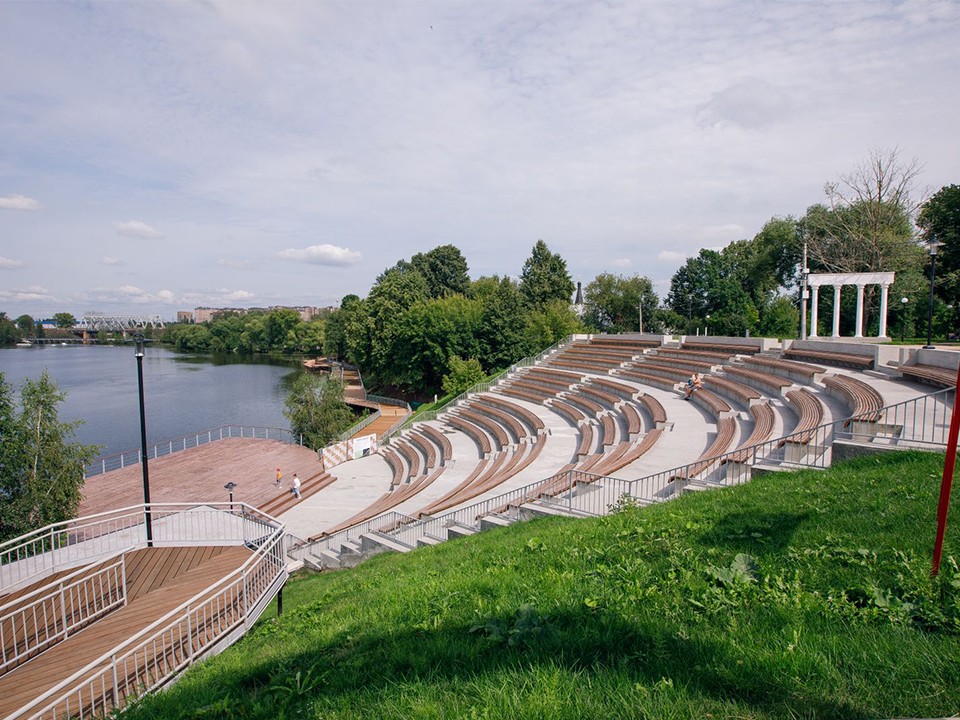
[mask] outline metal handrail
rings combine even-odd
[[[147,452],[147,459],[154,459],[219,440],[235,437],[244,438],[274,439],[293,444],[303,445],[303,435],[284,428],[265,426],[237,425],[230,424],[164,441],[153,445]],[[95,459],[85,468],[84,477],[89,478],[131,465],[140,465],[142,450],[138,448],[124,451]]]
[[[321,547],[328,550],[333,546],[338,546],[348,541],[356,539],[368,532],[381,530],[385,527],[408,524],[417,520],[413,517],[393,510],[385,514],[358,524],[316,540],[304,542],[290,550],[290,556],[296,559],[301,560],[315,548]]]
[[[382,414],[380,410],[376,410],[362,420],[339,435],[333,444],[347,440],[370,425],[376,420],[380,418]]]
[[[276,523],[270,534],[254,542],[254,552],[240,568],[209,586],[120,644],[85,666],[10,716],[8,720],[25,716],[37,717],[60,705],[64,716],[104,713],[164,684],[173,676],[221,642],[242,624],[248,628],[265,606],[264,598],[286,578],[286,564],[282,553],[284,526],[268,515],[241,503],[234,503],[246,517],[248,511]],[[214,623],[217,631],[198,646],[194,643],[200,631],[209,629]],[[83,677],[104,663],[108,664],[90,677]],[[263,566],[269,562],[274,571],[263,573]],[[75,696],[77,700],[75,706],[70,702]]]

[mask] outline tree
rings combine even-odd
[[[640,330],[640,303],[643,305],[644,330],[648,332],[655,328],[655,313],[659,301],[648,278],[637,275],[626,277],[609,273],[602,273],[587,285],[584,292],[586,308],[584,322],[595,331],[614,333]]]
[[[570,303],[575,286],[568,272],[565,260],[560,256],[551,252],[543,240],[538,240],[534,246],[531,255],[524,263],[520,281],[520,291],[529,307],[534,308],[543,308],[550,300],[557,299]]]
[[[81,421],[61,422],[58,418],[58,409],[65,397],[45,371],[37,381],[25,380],[20,391],[20,406],[17,412],[11,388],[0,372],[0,541],[18,536],[45,525],[75,517],[78,510],[85,466],[96,457],[100,447],[73,442],[72,438]]]
[[[448,396],[457,396],[482,381],[485,377],[481,364],[474,357],[464,360],[454,354],[449,360],[448,367],[449,371],[442,379],[442,386],[444,393]]]
[[[526,312],[522,296],[516,283],[507,277],[501,278],[494,276],[488,279],[482,279],[475,284],[475,289],[479,288],[484,296],[482,317],[478,336],[481,365],[491,372],[502,369],[531,353],[535,347],[526,334]]]
[[[586,330],[569,303],[556,298],[541,308],[530,313],[527,317],[527,327],[526,334],[528,349],[527,354],[546,348],[566,338],[572,334],[582,332]]]
[[[67,312],[61,312],[55,314],[53,318],[55,323],[58,328],[67,329],[74,327],[77,323],[75,316]]]
[[[314,374],[305,372],[300,374],[294,381],[289,394],[285,401],[284,415],[291,423],[292,432],[303,436],[304,444],[317,451],[334,440],[354,423],[354,416],[350,408],[344,401],[344,384],[338,379],[331,377],[322,378]]]
[[[23,314],[16,319],[16,325],[22,337],[25,337],[33,335],[35,328],[35,323],[31,315]]]
[[[920,211],[917,223],[921,229],[925,240],[935,239],[943,244],[937,257],[936,280],[938,294],[943,301],[960,311],[960,186],[953,184],[943,187],[926,201]]]
[[[676,314],[687,318],[686,332],[691,332],[696,328],[707,326],[709,317],[709,332],[719,335],[742,336],[748,331],[755,332],[760,315],[747,291],[741,270],[735,262],[736,252],[725,254],[712,250],[702,249],[697,257],[691,258],[674,274],[666,303]]]
[[[422,274],[427,284],[431,298],[439,298],[457,294],[466,294],[470,286],[467,263],[460,250],[453,245],[447,244],[433,249],[427,253],[418,253],[411,258],[410,265]]]
[[[0,312],[0,346],[4,345],[8,345],[16,343],[20,336],[15,323],[8,318],[5,312]]]

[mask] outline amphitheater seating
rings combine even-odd
[[[614,445],[617,441],[619,436],[617,422],[613,415],[605,414],[600,417],[601,426],[603,430],[602,446],[607,447]]]
[[[703,379],[704,385],[709,387],[719,394],[732,399],[744,405],[749,407],[752,403],[760,401],[762,397],[759,391],[751,387],[727,378],[714,375],[706,375]]]
[[[526,428],[517,418],[496,406],[486,402],[485,398],[481,398],[470,402],[469,408],[481,414],[488,415],[502,427],[508,430],[513,437],[513,442],[519,442],[528,435]]]
[[[749,368],[793,378],[798,377],[804,382],[811,384],[826,372],[826,368],[806,363],[771,357],[754,356],[744,359],[744,364]]]
[[[634,369],[623,369],[618,371],[618,375],[642,384],[667,390],[674,390],[674,387],[679,380],[676,380],[651,373],[644,372]]]
[[[553,369],[546,367],[535,367],[529,369],[525,375],[531,378],[543,378],[548,379],[551,383],[560,385],[567,388],[583,381],[583,374]]]
[[[606,361],[599,359],[593,359],[589,360],[583,359],[557,359],[549,361],[551,366],[556,367],[566,368],[584,373],[605,373],[614,368],[620,367],[621,362],[613,361]]]
[[[581,435],[581,439],[577,449],[577,455],[580,456],[589,454],[593,448],[594,440],[594,436],[593,425],[586,423],[579,427]]]
[[[736,422],[734,418],[728,417],[717,421],[717,432],[712,443],[696,461],[687,467],[680,473],[669,478],[668,482],[679,480],[690,480],[710,468],[718,457],[727,452],[736,435]]]
[[[592,377],[589,381],[591,386],[595,386],[617,395],[621,398],[627,400],[633,399],[637,394],[636,388],[627,385],[608,378]]]
[[[487,404],[494,405],[511,414],[526,424],[532,433],[537,434],[546,427],[538,415],[527,409],[512,402],[510,402],[492,393],[487,393],[483,399]]]
[[[784,388],[792,386],[793,382],[780,376],[754,370],[732,366],[725,366],[724,371],[725,375],[734,380],[741,381],[765,392],[780,395]]]
[[[399,454],[405,459],[408,469],[408,477],[414,477],[420,474],[420,458],[418,452],[407,442],[402,440],[394,444]]]
[[[430,425],[422,424],[422,431],[433,440],[433,441],[441,450],[441,459],[440,464],[445,464],[446,461],[452,459],[452,445],[446,435]]]
[[[553,400],[550,404],[551,408],[571,422],[576,427],[581,420],[586,419],[586,414],[572,405],[562,400]]]
[[[576,391],[562,396],[565,401],[579,408],[584,411],[587,417],[597,417],[603,412],[603,408],[593,400]]]
[[[847,353],[812,350],[791,347],[783,353],[783,358],[801,360],[809,360],[835,366],[848,367],[859,370],[874,369],[874,358],[871,356]]]
[[[681,349],[697,351],[718,352],[728,352],[732,354],[742,354],[751,355],[760,352],[760,347],[753,345],[730,343],[710,343],[687,340],[681,344]]]
[[[703,407],[716,417],[720,417],[723,413],[730,413],[732,410],[729,404],[719,396],[704,388],[695,391],[691,394],[690,399]]]
[[[424,469],[431,469],[436,467],[438,459],[437,447],[431,439],[417,429],[410,432],[406,435],[406,439],[418,449],[425,459]]]
[[[667,422],[667,416],[665,410],[660,402],[654,397],[647,394],[642,394],[639,399],[642,405],[650,415],[655,425],[659,426]]]
[[[608,392],[592,385],[582,385],[577,388],[578,394],[589,398],[605,405],[612,410],[621,402],[621,398],[617,395]]]
[[[874,423],[879,421],[881,415],[880,411],[884,404],[882,396],[873,388],[859,379],[843,375],[830,375],[822,379],[824,386],[847,405],[850,410],[851,418],[844,423],[844,427],[850,426],[851,421]]]
[[[639,434],[643,430],[643,425],[641,417],[635,405],[630,402],[624,402],[619,410],[626,423],[628,436],[632,437]]]
[[[957,371],[952,369],[920,364],[912,365],[900,365],[898,368],[904,378],[916,380],[939,387],[948,388],[954,388],[957,384]]]
[[[520,386],[514,385],[504,387],[499,390],[505,395],[529,402],[539,405],[548,399],[555,397],[555,395],[538,389],[534,390]]]
[[[658,340],[635,338],[609,337],[594,337],[590,339],[590,344],[595,347],[616,347],[636,349],[640,352],[644,351],[645,349],[659,347],[662,343]]]
[[[478,446],[481,456],[489,454],[492,450],[490,440],[487,434],[472,423],[458,416],[449,413],[444,416],[444,420],[447,424],[469,436]]]
[[[639,379],[653,377],[658,378],[660,383],[664,383],[665,380],[669,380],[671,388],[673,384],[687,380],[691,373],[680,370],[666,363],[655,363],[641,362],[635,364],[631,367],[621,369],[618,374],[625,377]]]
[[[823,424],[823,406],[820,400],[811,392],[805,388],[786,392],[785,399],[792,406],[798,417],[798,421],[792,432],[791,442],[805,444],[810,442],[812,438],[812,430]]]
[[[504,428],[493,419],[466,407],[462,407],[457,410],[459,415],[485,431],[492,437],[497,450],[499,450],[511,443]]]
[[[740,444],[740,449],[723,462],[745,462],[751,458],[753,452],[751,448],[768,440],[773,431],[775,423],[775,413],[769,402],[756,403],[750,407],[750,413],[754,422],[754,427],[750,436]]]
[[[736,354],[731,352],[671,348],[662,347],[657,349],[655,357],[667,359],[689,360],[707,362],[713,365],[719,365],[724,363]]]

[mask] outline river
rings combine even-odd
[[[290,428],[282,413],[288,378],[298,370],[296,362],[246,357],[182,354],[163,347],[149,346],[145,349],[143,365],[148,445],[227,424],[238,424]],[[0,348],[0,371],[19,399],[18,389],[24,378],[37,379],[45,369],[67,397],[60,409],[60,420],[83,420],[74,437],[82,443],[102,445],[101,456],[140,447],[136,358],[133,346],[89,345],[43,345],[26,348]]]

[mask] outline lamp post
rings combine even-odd
[[[927,248],[931,258],[930,275],[930,288],[928,308],[928,336],[927,343],[923,349],[934,349],[932,342],[932,321],[934,293],[935,269],[935,259],[938,252],[939,248],[943,243],[937,241],[935,237],[931,237],[927,242]]]
[[[224,489],[228,490],[229,495],[230,511],[233,512],[233,497],[234,489],[237,485],[232,481],[230,481],[224,485]]]
[[[705,336],[709,336],[709,326],[710,314],[707,314],[705,320],[706,321],[705,328]]]
[[[142,477],[146,535],[147,546],[152,548],[152,518],[150,508],[150,495],[148,461],[148,453],[146,435],[143,374],[142,366],[144,353],[144,336],[138,333],[135,337],[135,349],[137,362],[141,442],[141,455]]]
[[[901,325],[901,342],[903,342],[905,333],[906,317],[906,310],[909,299],[905,296],[901,298],[901,305],[903,310],[902,314]]]

